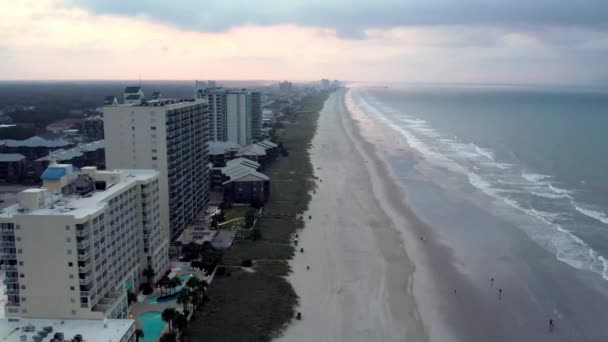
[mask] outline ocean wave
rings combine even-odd
[[[522,178],[523,178],[531,182],[539,182],[552,177],[547,175],[542,174],[530,173],[525,173],[525,172],[521,174]]]
[[[570,198],[572,197],[570,195],[574,193],[574,191],[564,189],[557,187],[552,184],[549,184],[548,187],[550,190],[557,194],[564,195]]]
[[[608,264],[605,258],[596,252],[572,231],[567,229],[571,215],[575,211],[563,199],[568,198],[573,201],[574,191],[557,187],[553,176],[521,170],[520,166],[500,162],[492,151],[472,143],[463,143],[457,136],[447,137],[433,128],[427,121],[395,111],[377,101],[369,101],[368,96],[349,91],[347,95],[347,107],[356,107],[366,116],[376,119],[402,135],[413,149],[418,150],[425,159],[435,165],[465,175],[469,184],[489,196],[504,204],[504,208],[511,208],[506,215],[512,215],[512,208],[522,215],[517,220],[527,217],[523,222],[531,222],[517,225],[535,242],[553,252],[557,259],[577,269],[587,269],[602,275],[608,281]],[[578,211],[608,225],[608,216],[603,213],[577,206]],[[531,206],[527,195],[539,197],[538,201],[542,201],[544,210],[539,210]],[[557,204],[558,212],[551,212],[551,204]],[[564,202],[571,210],[565,212]]]
[[[585,208],[582,207],[576,204],[574,204],[575,209],[579,212],[586,216],[590,217],[596,220],[605,224],[608,224],[608,216],[604,213],[597,211]]]
[[[566,194],[559,194],[543,192],[531,191],[530,193],[535,196],[550,199],[559,199],[570,198],[572,197]]]

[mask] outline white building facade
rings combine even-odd
[[[175,238],[206,208],[209,198],[208,138],[209,130],[207,100],[189,100],[161,99],[135,105],[103,106],[104,120],[104,129],[106,136],[106,168],[111,169],[118,168],[141,169],[154,169],[160,172],[159,183],[160,187],[161,217],[170,229],[171,237]]]
[[[18,203],[4,209],[0,213],[0,255],[3,260],[6,277],[6,288],[7,300],[4,313],[9,317],[19,317],[71,319],[127,318],[127,291],[145,281],[142,271],[150,265],[158,275],[168,267],[169,236],[160,219],[159,172],[152,170],[125,170],[101,171],[88,166],[77,173],[70,164],[51,164],[42,175],[43,187],[26,190],[18,194]]]

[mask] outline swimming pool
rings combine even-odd
[[[153,340],[159,337],[165,326],[166,322],[162,321],[161,312],[157,311],[150,311],[142,314],[137,317],[137,318],[141,324],[144,335],[140,340],[144,342]]]
[[[174,293],[176,293],[180,291],[185,285],[188,279],[192,277],[196,277],[196,275],[194,274],[184,274],[178,277],[181,281],[182,285],[179,286],[174,289]],[[153,304],[159,304],[157,300],[160,295],[157,295],[150,297],[147,299],[148,303]],[[173,298],[165,301],[162,302],[164,303],[169,302],[177,300],[177,297]]]

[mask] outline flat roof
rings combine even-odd
[[[64,196],[60,200],[53,203],[53,208],[49,207],[18,212],[22,205],[17,203],[7,207],[0,211],[0,217],[13,217],[19,215],[64,215],[73,216],[78,219],[83,218],[94,213],[105,206],[107,198],[124,190],[127,186],[131,186],[138,180],[142,181],[159,174],[159,172],[154,170],[136,169],[127,169],[129,170],[98,171],[96,172],[111,173],[115,173],[119,176],[122,171],[127,175],[119,182],[112,185],[103,191],[95,191],[91,193],[86,197],[75,194]],[[39,188],[23,190],[27,192],[38,191],[44,190]]]
[[[119,342],[130,330],[134,331],[135,320],[129,319],[86,320],[76,320],[68,319],[64,320],[54,319],[13,318],[0,318],[0,341],[7,342],[21,342],[20,337],[25,334],[27,342],[33,342],[33,336],[37,335],[45,327],[52,327],[53,331],[46,336],[42,341],[50,341],[55,333],[60,332],[64,333],[64,339],[69,341],[77,334],[82,335],[84,341],[91,342]],[[25,332],[24,327],[30,324],[34,326],[34,332]]]
[[[0,153],[0,162],[12,162],[19,161],[25,159],[25,156],[21,155],[22,154],[10,153]]]

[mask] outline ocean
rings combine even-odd
[[[504,221],[523,232],[533,243],[573,269],[594,274],[599,279],[608,280],[608,157],[608,92],[563,88],[519,87],[405,85],[385,87],[351,87],[346,97],[347,106],[356,119],[366,118],[373,123],[367,133],[371,140],[385,155],[394,173],[405,185],[408,201],[420,217],[436,228],[448,245],[466,235],[466,228],[454,233],[449,226],[461,216],[458,211],[449,212],[454,199],[471,202],[487,216],[484,220],[460,219],[460,225],[493,225],[493,218],[499,228]],[[437,188],[433,196],[420,190],[423,183]],[[404,141],[415,154],[415,158],[402,146]],[[476,240],[482,250],[484,242]]]

